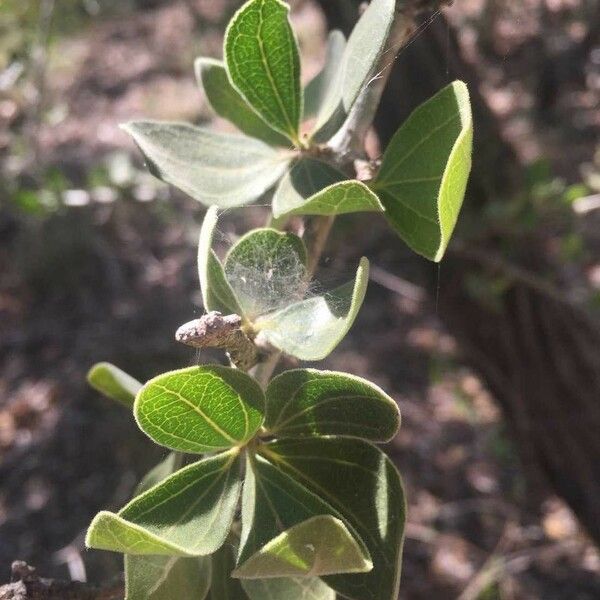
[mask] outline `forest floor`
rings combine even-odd
[[[85,387],[85,370],[100,359],[112,361],[141,379],[218,355],[197,356],[172,341],[176,327],[201,312],[194,245],[203,214],[202,208],[144,174],[133,146],[116,124],[137,117],[206,121],[212,118],[192,75],[193,58],[198,54],[218,55],[230,6],[226,1],[173,1],[164,6],[98,22],[52,46],[45,68],[44,119],[32,126],[12,97],[0,98],[0,116],[20,137],[0,135],[4,175],[47,179],[49,192],[59,193],[67,206],[25,219],[7,210],[0,224],[0,580],[8,578],[11,561],[24,558],[45,576],[106,581],[121,569],[118,556],[83,549],[85,526],[99,509],[122,506],[140,476],[162,455],[137,429],[132,418]],[[362,253],[374,259],[373,275],[364,308],[348,338],[322,366],[368,376],[397,399],[403,415],[402,431],[387,448],[404,476],[409,506],[401,595],[404,600],[493,599],[595,600],[600,597],[600,555],[560,500],[531,491],[497,406],[476,375],[462,364],[459,347],[438,322],[436,304],[423,293],[428,277],[443,283],[443,271],[412,256],[377,223],[366,232],[359,216],[340,219],[317,276],[325,284],[349,277]],[[525,161],[533,158],[553,134],[529,135],[535,124],[523,117],[524,91],[513,85],[502,96],[495,67],[484,63],[482,85],[507,127]],[[315,73],[322,55],[325,25],[315,6],[298,1],[294,15],[304,52],[306,78]],[[247,227],[264,221],[265,209],[259,206],[224,216],[219,237],[222,249]],[[566,161],[550,157],[567,176],[590,157],[590,140],[575,136]],[[579,95],[580,115],[583,124],[597,118],[586,95]],[[451,14],[453,21],[465,25],[472,17],[466,9]],[[345,239],[361,240],[349,248]]]

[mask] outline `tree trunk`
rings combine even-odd
[[[518,240],[510,252],[519,258],[518,266],[505,263],[494,236],[490,234],[476,244],[458,240],[453,243],[443,265],[439,302],[439,315],[449,330],[458,340],[466,360],[481,375],[501,406],[519,447],[521,457],[534,490],[545,482],[568,503],[595,541],[600,544],[600,417],[600,330],[596,321],[582,309],[567,301],[536,273],[550,273],[553,267],[547,263],[542,236]],[[514,152],[502,138],[493,115],[478,91],[478,82],[474,71],[461,57],[454,33],[441,14],[408,48],[400,51],[375,123],[383,147],[413,108],[457,77],[469,83],[476,131],[473,169],[462,217],[463,222],[479,222],[482,207],[491,200],[501,198],[508,201],[521,186],[523,174]],[[319,0],[331,26],[348,32],[352,26],[358,2]],[[507,288],[491,302],[475,297],[467,284],[467,277],[488,281],[500,275],[508,282]]]

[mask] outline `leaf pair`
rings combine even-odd
[[[226,314],[233,313],[241,315],[247,324],[264,340],[283,351],[302,360],[320,360],[329,354],[343,338],[353,324],[364,298],[368,281],[368,260],[363,258],[360,263],[355,281],[321,294],[312,295],[308,293],[309,283],[306,248],[299,237],[267,228],[255,230],[243,237],[231,248],[222,265],[211,247],[217,220],[217,210],[215,206],[207,212],[200,235],[198,262],[199,275],[205,308],[210,311],[215,310]]]

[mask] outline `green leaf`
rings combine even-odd
[[[137,486],[136,491],[136,496],[148,490],[156,485],[173,473],[179,468],[181,461],[181,455],[171,451],[164,460],[159,463],[147,473]]]
[[[125,555],[125,561],[126,581],[125,600],[205,600],[210,584],[210,558],[206,557],[192,558],[183,558],[172,556],[137,556]]]
[[[89,527],[85,544],[89,547],[137,555],[200,556],[211,554],[222,545],[227,536],[236,510],[240,487],[240,466],[237,451],[230,451],[223,454],[202,460],[185,467],[134,499],[117,514],[104,511],[97,514]]]
[[[224,262],[224,268],[227,279],[237,298],[242,309],[242,314],[251,320],[264,313],[276,310],[302,298],[305,294],[307,282],[307,253],[304,244],[300,238],[293,234],[280,232],[274,229],[265,228],[254,230],[245,235],[231,248]]]
[[[184,597],[193,600],[203,600],[206,596],[210,583],[210,561],[207,557],[191,558],[164,556],[124,555],[125,577],[125,600],[179,600]],[[181,455],[172,452],[143,478],[136,491],[138,495],[153,487],[176,471],[181,460]]]
[[[364,257],[360,263],[354,283],[351,282],[324,294],[309,298],[291,305],[276,312],[260,317],[255,323],[255,328],[265,340],[286,353],[302,360],[313,361],[323,359],[332,352],[345,336],[353,324],[364,299],[368,282],[369,261]]]
[[[91,387],[102,393],[113,400],[119,402],[131,410],[136,395],[142,387],[141,383],[114,365],[106,362],[102,362],[95,365],[90,369],[87,375],[87,380]]]
[[[313,492],[309,491],[291,476],[282,472],[262,456],[248,457],[242,501],[242,529],[236,574],[245,573],[245,577],[252,574],[253,565],[261,568],[257,577],[274,577],[292,575],[310,575],[312,570],[317,574],[321,567],[314,560],[325,560],[323,544],[327,544],[328,539],[318,539],[318,531],[313,528],[314,521],[298,529],[290,530],[316,517],[330,516],[341,521],[339,512]],[[335,547],[351,559],[345,567],[351,570],[370,568],[369,556],[362,541],[344,524],[343,531],[337,523],[330,523],[327,530],[330,534],[336,529]],[[294,546],[301,540],[314,548]],[[269,563],[273,569],[270,573],[265,570]],[[281,553],[278,562],[276,554],[279,549]],[[329,557],[326,561],[335,561],[335,557]],[[285,542],[292,535],[290,544]],[[350,544],[349,538],[353,538],[354,544]]]
[[[230,577],[235,566],[234,550],[229,544],[225,543],[212,557],[212,581],[210,593],[210,600],[335,600],[335,592],[317,577],[285,578],[242,580]]]
[[[281,180],[275,192],[272,205],[275,218],[285,214],[289,214],[305,205],[307,200],[331,184],[341,181],[346,178],[343,173],[324,162],[313,158],[301,158],[294,165],[291,170],[287,172]]]
[[[373,0],[357,23],[349,38],[341,63],[337,70],[338,77],[330,86],[317,117],[314,136],[317,141],[325,141],[332,137],[343,124],[360,93],[369,82],[370,78],[376,75],[375,70],[382,54],[394,19],[396,0]],[[394,56],[390,56],[391,64]]]
[[[235,15],[228,26],[225,37],[224,52],[227,70],[232,84],[257,114],[275,130],[289,137],[297,145],[300,119],[302,112],[302,92],[300,82],[300,62],[297,43],[288,19],[289,6],[280,0],[249,0]]]
[[[271,380],[266,392],[267,404],[265,426],[269,432],[279,438],[286,437],[337,435],[355,437],[373,441],[386,442],[393,438],[400,425],[400,414],[396,402],[375,385],[361,378],[344,373],[311,369],[298,369],[285,372]]]
[[[319,112],[328,95],[332,93],[331,89],[336,83],[339,71],[342,67],[342,62],[346,45],[346,39],[343,33],[337,30],[334,30],[329,33],[325,63],[323,69],[309,82],[304,91],[305,102],[304,107],[304,118],[310,118],[316,116]]]
[[[394,136],[385,152],[379,174],[373,186],[386,209],[386,217],[399,236],[416,252],[437,262],[442,259],[451,237],[461,208],[471,167],[473,124],[467,87],[463,82],[457,81],[442,90],[415,110]]]
[[[297,214],[304,215],[336,215],[357,212],[381,212],[385,210],[376,194],[360,181],[356,180],[341,181],[346,177],[335,169],[318,160],[312,159],[302,159],[283,177],[276,191],[273,202],[273,213],[275,218]]]
[[[373,565],[343,522],[329,515],[320,515],[309,519],[292,527],[269,542],[234,571],[233,577],[255,579],[281,577],[296,577],[319,576],[343,573],[369,572]]]
[[[244,99],[230,83],[224,64],[220,61],[202,57],[195,60],[195,70],[197,81],[203,88],[209,103],[217,114],[234,124],[240,131],[249,136],[261,140],[270,145],[289,147],[290,143],[288,138],[273,130],[249,107]]]
[[[250,580],[246,579],[240,581],[250,600],[264,600],[268,599],[285,600],[335,600],[336,596],[335,592],[317,577],[305,577],[303,578],[283,578]]]
[[[253,437],[262,425],[264,410],[264,395],[259,385],[250,376],[236,369],[218,366],[201,366],[188,368],[164,374],[149,381],[138,394],[134,408],[134,414],[140,428],[158,444],[181,452],[202,453],[243,445]]]
[[[331,437],[327,438],[307,438],[299,440],[280,440],[261,447],[259,451],[279,470],[294,478],[299,484],[331,505],[358,534],[368,547],[374,567],[371,572],[362,574],[327,576],[323,580],[345,598],[352,600],[396,600],[398,594],[405,515],[405,500],[400,476],[392,463],[380,450],[368,443],[357,439]]]
[[[154,121],[137,121],[124,125],[123,129],[133,137],[145,157],[149,170],[158,178],[177,187],[205,205],[214,205],[225,208],[243,205],[255,200],[273,186],[285,172],[293,155],[287,151],[279,151],[257,140],[245,136],[217,133],[188,124]]]
[[[235,567],[235,562],[234,549],[229,543],[225,543],[217,552],[212,555],[212,580],[210,594],[210,600],[248,600],[248,596],[243,589],[241,583],[238,579],[232,578],[231,574]]]
[[[227,280],[222,266],[218,258],[212,249],[213,236],[217,221],[218,208],[213,206],[209,208],[205,216],[201,230],[198,249],[198,269],[204,307],[208,311],[218,311],[225,315],[232,314],[242,315],[242,310],[232,289]]]

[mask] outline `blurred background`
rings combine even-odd
[[[476,116],[475,164],[458,232],[441,267],[415,256],[377,218],[358,215],[338,219],[318,276],[321,281],[339,280],[352,273],[358,257],[366,254],[374,264],[367,300],[350,335],[324,365],[373,379],[397,399],[403,414],[402,432],[387,448],[404,475],[410,505],[400,598],[408,600],[491,599],[597,600],[600,596],[600,197],[600,4],[599,0],[458,0],[454,6],[424,13],[410,42],[400,50],[370,144],[376,153],[415,106],[456,77],[468,81]],[[0,583],[9,580],[11,561],[23,558],[49,577],[107,582],[122,568],[117,555],[83,550],[84,530],[97,510],[117,508],[128,499],[139,476],[162,457],[119,406],[114,406],[86,387],[85,372],[95,361],[110,360],[140,379],[215,357],[199,356],[172,341],[176,327],[203,312],[195,268],[195,245],[204,210],[198,203],[147,175],[131,141],[117,124],[139,117],[192,121],[219,127],[194,80],[192,64],[198,54],[220,57],[225,24],[240,2],[229,0],[0,0]],[[349,0],[292,0],[293,18],[303,50],[303,77],[308,80],[320,67],[328,28],[352,29],[360,3]],[[265,219],[265,208],[253,207],[227,214],[220,224],[223,245]]]

